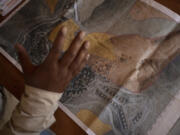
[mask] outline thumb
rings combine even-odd
[[[19,44],[16,44],[15,47],[16,51],[17,50],[19,57],[20,62],[24,73],[30,73],[33,69],[34,67],[27,53],[27,52],[23,46]]]

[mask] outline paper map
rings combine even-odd
[[[86,66],[81,72],[70,84],[65,92],[61,101],[60,107],[82,127],[88,134],[107,135],[171,135],[180,117],[180,55],[180,16],[152,0],[78,0],[75,4],[70,1],[56,1],[40,0],[38,1],[31,1],[1,28],[0,39],[0,46],[14,58],[17,59],[13,46],[16,42],[23,44],[30,54],[34,64],[38,64],[42,62],[47,55],[51,47],[53,41],[59,29],[64,25],[69,28],[68,35],[65,44],[64,51],[67,49],[70,42],[81,28],[89,33],[85,40],[91,41],[91,46],[90,51],[91,57]],[[72,4],[75,6],[70,8]],[[8,32],[11,28],[11,33]]]

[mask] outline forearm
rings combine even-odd
[[[26,86],[25,92],[22,97],[20,102],[14,111],[12,115],[12,117],[10,121],[9,121],[1,132],[2,135],[17,135],[39,135],[41,131],[48,128],[49,127],[55,122],[54,113],[56,110],[58,106],[58,102],[61,96],[61,94],[53,92],[49,92],[44,90],[39,89],[28,86]]]

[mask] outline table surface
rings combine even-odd
[[[15,8],[11,11],[5,16],[1,16],[0,14],[0,24],[5,21],[3,20],[7,20],[8,17],[9,19],[12,14],[13,12],[14,14],[16,10],[17,11],[23,7],[29,0],[22,0],[22,2],[19,2],[21,3],[17,5],[16,8]]]
[[[0,66],[1,64],[0,71],[0,76],[4,76],[2,77],[0,77],[0,85],[2,85],[6,87],[7,89],[19,99],[24,89],[24,81],[22,73],[17,70],[6,58],[1,55],[0,56]],[[58,135],[86,135],[86,133],[78,126],[64,113],[59,109],[58,109],[55,114],[55,115],[57,122],[50,128]],[[162,4],[179,14],[180,14],[180,0],[155,0],[158,2]]]

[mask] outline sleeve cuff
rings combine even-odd
[[[42,89],[34,87],[29,85],[25,85],[25,92],[29,94],[38,95],[40,97],[44,97],[42,98],[47,97],[48,97],[55,100],[60,100],[63,94],[63,93],[52,92]]]

